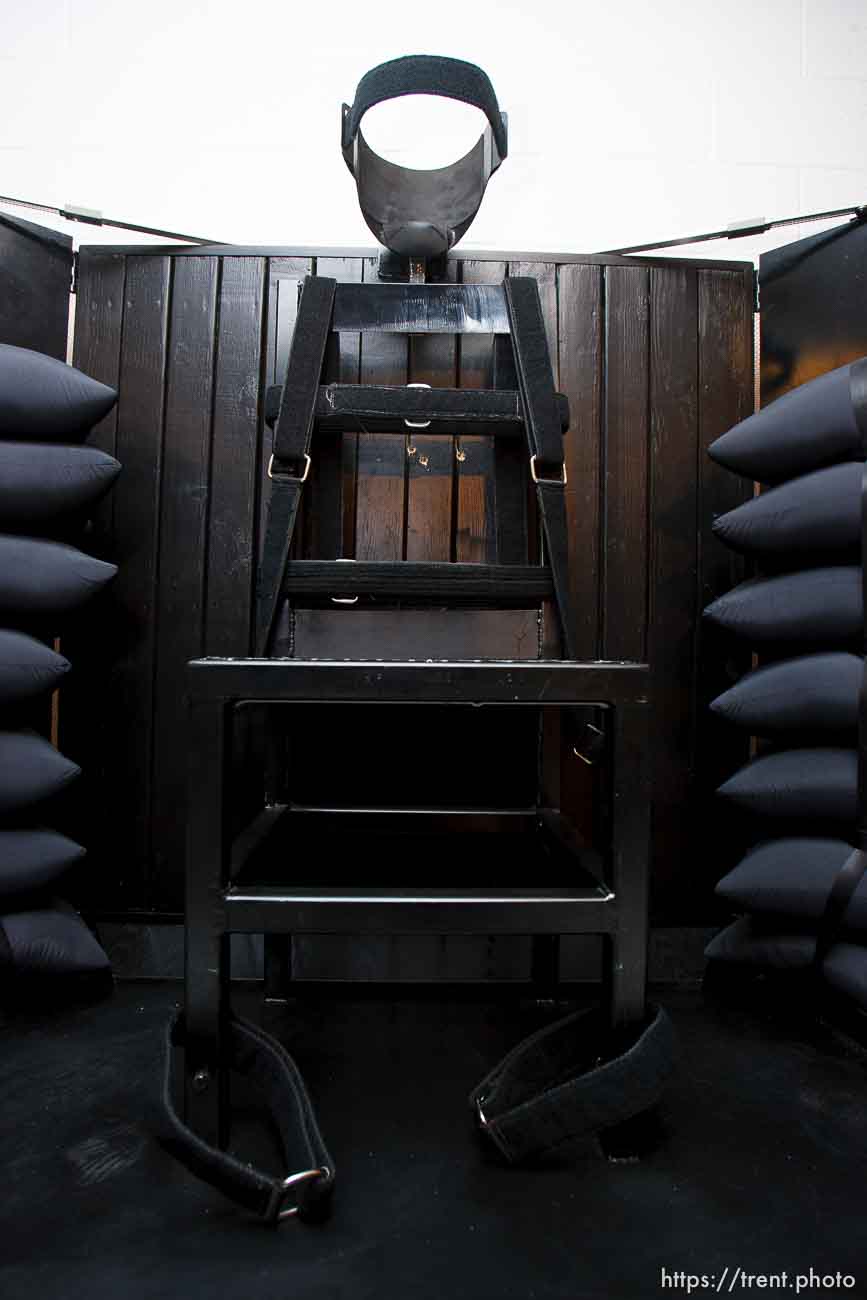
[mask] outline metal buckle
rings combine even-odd
[[[431,419],[425,422],[414,422],[404,418],[404,422],[406,427],[414,429],[427,429],[431,423]],[[430,389],[432,385],[422,382],[407,383],[406,387],[413,387]]]
[[[284,478],[304,484],[308,476],[311,464],[311,457],[304,453],[305,466],[303,475],[299,477],[297,476],[279,473],[279,477]],[[274,456],[273,453],[270,457],[267,470],[268,477],[273,480],[274,476],[272,470],[273,468]]]
[[[562,466],[562,478],[553,479],[541,478],[536,473],[535,463],[537,458],[535,454],[530,457],[531,479],[536,484],[556,484],[564,487],[568,484],[566,467],[564,462]]]
[[[268,1218],[280,1222],[298,1215],[300,1208],[297,1204],[288,1208],[282,1208],[283,1202],[286,1195],[293,1187],[316,1178],[322,1177],[329,1178],[330,1172],[326,1166],[302,1171],[289,1176],[275,1187],[269,1206]]]
[[[484,1096],[475,1098],[475,1103],[477,1115],[477,1123],[480,1130],[485,1131],[488,1127],[488,1121],[482,1109],[482,1103],[488,1099]]]

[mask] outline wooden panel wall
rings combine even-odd
[[[294,321],[298,279],[311,272],[360,281],[376,275],[376,259],[358,256],[306,257],[258,252],[81,250],[75,365],[120,387],[120,402],[94,439],[125,464],[118,488],[97,521],[93,548],[118,560],[121,574],[102,606],[99,638],[89,626],[87,663],[67,689],[60,744],[88,773],[79,832],[92,849],[88,904],[99,913],[177,913],[181,904],[184,758],[182,666],[194,654],[248,654],[254,577],[268,448],[261,415],[265,386],[281,378]],[[452,260],[449,275],[468,282],[500,281],[505,273],[537,277],[559,386],[571,400],[572,426],[567,438],[572,577],[578,612],[578,651],[587,658],[651,658],[655,684],[654,910],[658,920],[700,921],[717,869],[717,849],[705,839],[708,787],[739,762],[738,740],[714,729],[704,707],[734,671],[698,628],[701,608],[740,577],[736,562],[711,535],[711,520],[750,490],[706,461],[705,446],[752,407],[753,272],[742,265],[589,258],[554,261],[503,260],[476,254]],[[492,560],[508,542],[496,533],[497,467],[491,438],[403,439],[367,428],[317,449],[298,548],[325,557]],[[490,337],[420,338],[344,335],[332,363],[342,381],[490,385],[495,351]]]

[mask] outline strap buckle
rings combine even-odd
[[[304,456],[305,466],[303,474],[299,476],[278,472],[277,477],[304,484],[306,481],[310,470],[311,462],[311,457],[305,453]],[[272,480],[276,477],[273,471],[274,458],[274,454],[271,454],[269,461],[267,470],[268,478]]]
[[[330,1171],[326,1166],[302,1171],[289,1176],[275,1185],[269,1203],[266,1216],[270,1222],[279,1222],[297,1216],[301,1207],[297,1203],[288,1207],[284,1207],[284,1201],[288,1193],[295,1187],[317,1178],[330,1178]]]
[[[429,427],[431,420],[423,422],[415,422],[404,418],[404,423],[407,428],[418,429],[424,429]],[[406,387],[410,387],[430,389],[432,385],[422,382],[415,382],[406,384]]]
[[[538,476],[536,470],[536,463],[537,457],[535,454],[530,457],[530,465],[531,477],[534,484],[553,485],[566,486],[568,481],[565,462],[561,465],[562,477],[553,479]]]

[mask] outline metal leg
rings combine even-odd
[[[645,1007],[648,925],[649,828],[650,788],[648,753],[648,710],[646,704],[617,706],[612,711],[612,741],[610,754],[611,800],[611,884],[617,899],[617,929],[606,943],[607,973],[612,1021],[616,1025],[643,1019]]]
[[[222,1065],[221,1040],[228,1012],[229,944],[225,928],[223,896],[227,855],[225,791],[228,762],[227,707],[219,700],[190,702],[189,795],[186,882],[186,947],[185,962],[186,1040],[184,1070],[185,1082],[185,1111],[188,1124],[209,1143],[227,1144],[227,1077]]]

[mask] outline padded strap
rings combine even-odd
[[[501,160],[507,156],[507,133],[492,84],[482,69],[471,63],[442,56],[414,55],[403,57],[381,64],[367,72],[358,84],[353,105],[344,118],[343,133],[343,149],[348,149],[358,130],[362,117],[372,106],[390,99],[413,94],[430,94],[454,99],[476,107],[487,115]]]
[[[611,1031],[600,1009],[577,1013],[544,1028],[520,1043],[475,1089],[469,1099],[481,1129],[509,1163],[520,1163],[553,1151],[576,1138],[614,1126],[652,1107],[658,1100],[676,1061],[676,1037],[670,1018],[660,1006],[648,1006],[648,1018],[642,1024]]]
[[[850,393],[855,421],[860,435],[861,447],[861,456],[867,460],[867,357],[863,357],[851,364],[849,376],[850,386]]]
[[[289,1175],[284,1179],[271,1176],[207,1143],[181,1120],[174,1103],[173,1075],[174,1049],[184,1045],[184,1021],[181,1013],[168,1025],[163,1094],[163,1113],[169,1129],[161,1135],[163,1143],[184,1166],[239,1205],[273,1225],[293,1214],[306,1221],[320,1221],[328,1215],[334,1183],[334,1163],[324,1144],[306,1088],[294,1062],[276,1039],[247,1020],[232,1018],[226,1036],[228,1058],[224,1065],[248,1079],[258,1090],[279,1135]]]
[[[611,1127],[652,1107],[659,1099],[677,1058],[676,1037],[670,1018],[660,1007],[650,1006],[644,1023],[611,1031],[600,1009],[573,1014],[531,1035],[510,1052],[469,1096],[480,1129],[507,1161],[515,1165],[554,1151],[573,1139]],[[272,1177],[204,1142],[177,1116],[172,1097],[173,1047],[183,1044],[183,1020],[178,1017],[169,1028],[163,1102],[170,1133],[162,1141],[189,1170],[271,1225],[295,1212],[304,1221],[326,1218],[334,1185],[334,1165],[321,1137],[308,1094],[295,1064],[278,1041],[246,1020],[232,1019],[227,1036],[229,1059],[223,1063],[257,1084],[280,1136],[288,1167],[297,1171],[286,1180]],[[287,1195],[294,1203],[284,1206]]]
[[[309,466],[309,448],[314,423],[316,403],[333,309],[336,280],[325,277],[304,278],[274,437],[273,451],[268,472],[270,484],[263,549],[257,586],[255,652],[260,655],[266,654],[290,549],[302,490]]]
[[[823,914],[819,923],[814,960],[814,967],[819,975],[825,959],[838,937],[848,905],[867,868],[867,852],[855,848],[836,876],[827,898]]]
[[[566,476],[560,415],[537,281],[531,278],[506,277],[504,287],[532,470],[560,619],[564,656],[571,659],[577,658],[575,639],[576,622],[569,579],[568,530],[565,494]]]

